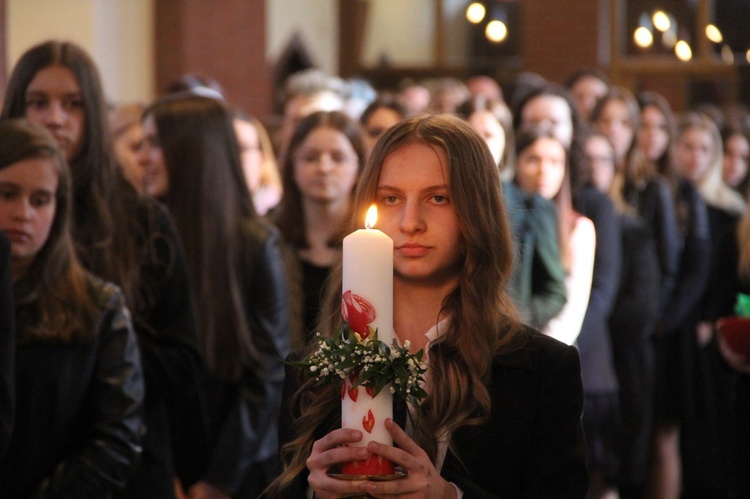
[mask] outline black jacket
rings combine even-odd
[[[284,375],[284,360],[289,352],[289,327],[288,296],[278,230],[265,220],[258,218],[243,221],[243,256],[242,281],[245,285],[244,294],[245,311],[255,345],[265,363],[245,365],[243,379],[238,382],[228,382],[207,374],[201,384],[199,403],[207,417],[202,428],[185,426],[183,438],[188,438],[196,447],[192,465],[198,472],[194,479],[204,480],[232,493],[236,497],[255,497],[258,491],[252,467],[276,457],[278,446],[278,421]]]
[[[608,321],[618,294],[621,264],[621,234],[619,217],[608,197],[592,187],[585,187],[574,196],[573,204],[576,210],[593,221],[596,232],[596,245],[591,294],[581,331],[577,341],[580,354],[584,389],[586,393],[599,394],[617,392],[617,381],[613,363],[611,341]]]
[[[11,281],[10,258],[10,243],[4,233],[0,231],[0,459],[2,459],[10,440],[14,413],[15,375],[15,337],[13,299]]]
[[[91,277],[90,284],[95,294],[100,312],[93,341],[85,344],[65,344],[36,341],[18,346],[16,364],[16,418],[9,450],[0,465],[0,496],[12,498],[43,497],[102,498],[113,490],[123,487],[133,471],[141,451],[141,442],[144,431],[142,412],[144,385],[138,349],[130,318],[121,293],[115,286]]]
[[[137,336],[146,388],[144,415],[147,432],[143,441],[143,455],[139,466],[124,492],[117,497],[139,499],[145,495],[172,498],[174,470],[170,427],[175,421],[185,417],[181,401],[195,392],[201,369],[201,364],[192,299],[184,253],[171,216],[161,204],[148,198],[142,198],[134,208],[135,215],[142,232],[133,234],[144,253],[139,270],[139,291],[142,301],[140,308],[132,311],[134,329]]]
[[[453,436],[455,453],[449,449],[440,475],[454,483],[464,491],[464,499],[519,498],[584,498],[588,488],[588,474],[586,466],[586,449],[581,420],[583,401],[579,359],[575,349],[527,328],[521,332],[522,340],[518,348],[494,359],[489,389],[492,407],[489,421],[479,426],[459,428]],[[292,415],[299,410],[284,404],[282,414],[280,439],[282,444],[294,438]],[[307,488],[307,471],[299,474],[283,498],[304,498]],[[289,373],[285,385],[285,402],[295,390],[296,375]],[[405,421],[405,406],[396,403],[393,420]],[[332,422],[332,428],[341,427],[339,419]]]

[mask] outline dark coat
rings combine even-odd
[[[124,492],[117,497],[138,499],[147,495],[169,498],[173,496],[173,478],[175,474],[170,437],[170,422],[183,417],[178,401],[195,392],[201,369],[201,364],[192,299],[184,253],[171,216],[161,204],[149,199],[143,199],[135,208],[138,222],[144,232],[132,235],[139,238],[138,245],[144,249],[139,274],[139,289],[143,303],[140,309],[132,310],[134,328],[137,336],[146,387],[144,414],[147,431],[143,441],[143,455],[139,466]]]
[[[279,231],[268,222],[258,218],[245,220],[243,224],[243,258],[242,281],[245,285],[244,294],[245,311],[255,346],[266,363],[244,366],[243,380],[236,382],[229,382],[206,374],[200,385],[198,405],[207,418],[184,426],[182,437],[193,442],[195,453],[191,457],[196,473],[195,479],[204,480],[231,493],[234,497],[255,497],[264,486],[264,481],[272,477],[258,476],[258,466],[276,458],[278,449],[278,421],[284,375],[284,360],[289,352],[289,327],[288,298]]]
[[[630,206],[636,209],[637,213],[647,224],[651,232],[651,236],[655,244],[661,277],[660,288],[660,307],[665,304],[674,287],[679,266],[680,248],[680,236],[671,189],[667,180],[660,177],[656,177],[649,180],[642,188],[638,189],[631,185],[626,185],[623,195]]]
[[[573,201],[574,207],[578,212],[592,220],[596,231],[596,247],[591,292],[589,302],[577,344],[580,353],[584,388],[587,394],[611,394],[617,392],[617,382],[613,362],[609,326],[609,320],[618,293],[621,263],[621,237],[619,217],[612,203],[607,196],[590,187],[585,187],[575,195]]]
[[[0,231],[0,459],[2,459],[10,440],[14,413],[15,373],[14,367],[15,359],[15,340],[14,317],[10,262],[10,243],[4,233]]]
[[[0,463],[0,487],[3,497],[24,498],[37,494],[44,497],[102,498],[114,489],[123,487],[133,471],[141,451],[141,442],[144,431],[142,412],[144,385],[136,339],[122,294],[115,286],[91,277],[90,281],[100,312],[93,341],[83,344],[65,344],[35,341],[18,346],[16,364],[16,419],[10,446],[4,460]]]
[[[583,498],[588,490],[588,474],[586,466],[586,448],[581,421],[583,398],[578,356],[575,349],[530,329],[524,329],[520,347],[508,353],[499,355],[494,359],[490,387],[492,409],[489,421],[477,427],[462,427],[453,434],[455,453],[449,449],[440,475],[454,483],[464,492],[464,499],[544,497]],[[283,496],[287,498],[304,498],[307,488],[307,472],[302,472]],[[294,437],[288,430],[294,426],[291,419],[294,409],[285,407],[282,413],[282,443]],[[405,408],[398,403],[394,410],[394,420],[405,420]],[[285,384],[285,398],[294,391],[293,380],[298,376],[288,375],[289,382]],[[340,420],[332,421],[334,427],[340,427]]]
[[[637,216],[621,215],[622,245],[622,264],[619,294],[609,322],[612,341],[614,365],[618,379],[620,416],[619,435],[619,483],[630,485],[640,484],[645,480],[650,446],[653,410],[654,356],[652,337],[658,319],[662,281],[658,255],[651,228],[645,220]]]

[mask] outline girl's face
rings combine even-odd
[[[401,118],[397,112],[387,107],[379,107],[372,113],[366,123],[364,123],[365,133],[365,138],[368,151],[372,150],[379,137],[387,130],[401,121]]]
[[[139,161],[139,152],[141,148],[143,140],[143,132],[141,123],[137,122],[118,135],[113,141],[112,145],[114,154],[118,164],[122,169],[126,179],[139,192],[143,192],[144,188],[144,170]]]
[[[506,143],[506,137],[504,129],[500,123],[491,112],[484,110],[473,112],[468,120],[471,126],[484,138],[497,165],[499,164],[504,152]]]
[[[609,90],[608,86],[605,82],[593,75],[588,75],[578,79],[570,89],[579,112],[581,116],[588,120],[598,100],[605,96]]]
[[[679,171],[683,175],[690,181],[694,183],[698,182],[706,175],[710,168],[715,146],[713,142],[712,136],[709,131],[696,127],[687,128],[676,140],[675,146],[675,152]]]
[[[747,138],[740,134],[733,134],[725,142],[723,161],[723,178],[726,183],[732,187],[736,187],[744,180],[748,173],[748,168],[750,160],[750,145]]]
[[[591,179],[596,189],[605,193],[609,192],[615,173],[614,152],[609,142],[603,137],[595,135],[588,138],[584,147],[585,156],[591,173]]]
[[[641,113],[641,123],[638,135],[638,140],[639,146],[648,160],[653,161],[659,160],[666,153],[669,143],[669,131],[667,119],[658,107],[651,105],[644,108]]]
[[[0,230],[5,231],[11,242],[11,251],[13,271],[16,276],[22,275],[24,271],[33,261],[46,242],[53,224],[56,211],[56,195],[59,178],[53,158],[40,157],[20,161],[0,170]]]
[[[294,179],[305,200],[314,202],[327,203],[334,203],[349,199],[358,174],[358,157],[352,145],[346,135],[335,128],[325,127],[319,127],[312,130],[301,143],[294,154]]]
[[[80,153],[84,140],[86,121],[83,96],[76,78],[72,71],[66,67],[58,65],[53,65],[39,70],[31,80],[26,90],[25,97],[25,116],[29,121],[46,127],[52,134],[60,146],[67,160],[71,161]]]
[[[383,162],[377,188],[378,220],[377,227],[394,240],[394,278],[403,283],[439,285],[456,285],[462,268],[463,259],[461,255],[462,237],[458,219],[449,192],[450,180],[447,159],[444,150],[419,142],[408,142],[390,153]]]
[[[261,149],[257,130],[253,124],[247,121],[240,119],[235,119],[233,122],[239,145],[241,154],[241,163],[247,186],[251,193],[257,191],[260,186],[263,174],[263,154]]]
[[[613,99],[606,103],[599,118],[596,123],[598,128],[610,139],[614,148],[616,160],[621,161],[625,158],[633,142],[635,132],[631,124],[628,109],[625,103],[621,100]]]
[[[566,151],[558,140],[542,136],[521,152],[517,160],[515,179],[520,188],[527,192],[540,195],[546,199],[551,199],[555,197],[561,188],[565,173]]]
[[[138,160],[144,171],[144,185],[146,194],[156,198],[163,198],[168,193],[169,187],[169,172],[163,157],[163,154],[158,135],[155,120],[152,114],[148,114],[143,121],[143,143],[138,155]]]
[[[554,135],[567,149],[571,146],[573,134],[573,122],[570,108],[568,102],[562,97],[555,95],[542,95],[533,98],[526,103],[521,111],[521,118],[522,124],[536,124],[547,123],[552,127]]]

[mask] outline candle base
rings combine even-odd
[[[388,460],[375,454],[370,454],[369,459],[362,461],[354,461],[341,465],[341,474],[351,476],[365,476],[369,477],[390,476],[395,475],[396,471],[395,466]]]

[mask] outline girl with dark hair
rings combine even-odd
[[[339,428],[340,398],[338,387],[317,385],[314,378],[300,380],[299,371],[289,373],[281,428],[284,469],[268,491],[268,497],[302,497],[309,486],[317,497],[345,496],[367,493],[376,497],[407,495],[449,498],[461,491],[467,496],[547,497],[551,496],[584,497],[588,484],[581,422],[582,392],[576,350],[521,325],[505,288],[510,275],[514,251],[497,168],[484,140],[464,121],[448,114],[410,119],[388,130],[375,147],[358,185],[349,229],[361,226],[360,216],[373,202],[378,205],[378,227],[394,240],[394,328],[398,341],[415,351],[427,348],[427,397],[405,426],[407,412],[405,406],[395,406],[395,420],[385,424],[398,447],[371,442],[366,450],[385,457],[407,470],[406,478],[388,482],[338,480],[326,473],[336,463],[366,459],[357,448],[345,445],[361,440],[361,432]],[[321,327],[321,334],[330,335],[341,323],[341,273],[337,265]]]
[[[519,129],[516,145],[517,157],[514,182],[526,193],[539,195],[555,204],[557,215],[557,229],[562,264],[565,271],[566,302],[562,309],[541,329],[543,333],[567,344],[574,344],[580,332],[587,308],[591,289],[596,241],[596,234],[592,221],[573,210],[570,188],[569,167],[566,148],[556,139],[549,126],[541,125],[530,125]]]
[[[596,232],[596,246],[592,287],[586,314],[577,343],[581,360],[586,409],[583,413],[587,419],[587,435],[601,433],[609,438],[617,419],[617,379],[613,363],[609,321],[618,292],[621,262],[621,252],[619,219],[613,204],[606,195],[598,191],[591,185],[589,172],[583,156],[581,125],[569,93],[561,87],[549,85],[532,91],[520,101],[514,117],[517,121],[517,126],[545,122],[550,125],[557,139],[569,149],[571,189],[574,209],[593,221]],[[608,485],[616,480],[617,456],[605,451],[588,456],[597,469],[602,470]],[[603,446],[591,447],[603,451]]]
[[[367,106],[362,113],[359,120],[365,132],[365,140],[368,153],[372,150],[379,137],[390,127],[405,119],[407,112],[403,105],[394,97],[389,95],[382,95]]]
[[[20,120],[0,121],[0,229],[7,233],[11,241],[11,266],[17,328],[15,423],[8,452],[0,463],[0,488],[8,497],[103,497],[124,487],[134,470],[141,453],[141,440],[144,430],[141,412],[144,390],[140,360],[129,312],[119,288],[87,273],[77,259],[71,234],[71,174],[54,138],[42,128]]]
[[[359,174],[364,164],[365,148],[360,127],[345,114],[335,111],[330,112],[320,111],[305,118],[297,125],[282,163],[282,178],[284,191],[277,222],[288,246],[288,263],[294,338],[293,345],[299,347],[313,337],[320,307],[323,288],[333,265],[340,255],[345,226],[351,215],[351,198]]]
[[[144,416],[148,430],[143,442],[144,454],[137,472],[129,483],[125,496],[142,497],[148,494],[171,498],[173,473],[168,435],[167,406],[169,401],[190,392],[195,385],[200,366],[191,299],[184,267],[184,259],[172,222],[164,208],[150,200],[140,198],[123,177],[111,154],[107,137],[106,106],[97,69],[90,57],[79,47],[69,42],[49,41],[30,48],[19,59],[8,81],[2,112],[2,119],[23,117],[50,130],[71,167],[72,181],[72,212],[71,229],[78,258],[87,270],[120,286],[133,315],[147,388]]]
[[[511,180],[513,176],[513,168],[515,161],[515,149],[512,118],[510,110],[504,102],[488,99],[480,95],[471,98],[458,107],[456,114],[463,117],[480,133],[487,143],[500,171],[502,180]]]
[[[657,93],[646,91],[638,94],[637,99],[640,110],[640,120],[641,124],[636,139],[642,163],[633,165],[634,169],[633,173],[636,179],[650,178],[656,173],[666,174],[669,168],[670,147],[674,139],[674,118],[670,104],[663,96]]]
[[[722,176],[725,183],[737,191],[744,197],[748,194],[750,183],[750,133],[741,127],[737,126],[726,125],[721,129],[721,133],[723,144],[723,165]]]
[[[588,122],[592,122],[591,115],[599,100],[606,95],[611,87],[611,83],[609,77],[601,70],[597,68],[582,68],[573,72],[566,80],[564,84],[570,91],[578,112],[584,121]]]
[[[599,99],[591,114],[591,121],[599,130],[607,136],[614,148],[616,166],[619,173],[624,174],[628,164],[632,159],[633,153],[636,149],[636,134],[640,126],[640,111],[636,100],[628,90],[620,87],[612,87],[606,95]]]
[[[190,498],[227,497],[256,497],[266,485],[276,464],[277,444],[277,422],[284,371],[283,361],[288,353],[288,315],[286,286],[278,231],[256,213],[243,176],[238,142],[231,112],[222,101],[187,93],[164,97],[148,108],[144,114],[145,162],[158,161],[167,174],[168,188],[163,198],[173,215],[186,253],[198,307],[196,313],[206,366],[200,393],[207,418],[207,448],[185,457],[197,463],[198,474],[184,483]],[[182,440],[200,442],[203,428],[182,423]],[[189,419],[196,414],[184,414]]]

